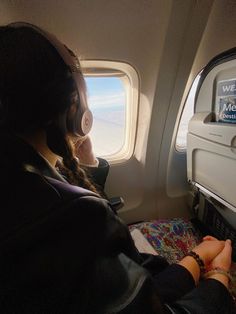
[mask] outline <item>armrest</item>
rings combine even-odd
[[[114,211],[116,212],[121,209],[124,205],[124,201],[122,197],[118,196],[119,197],[113,197],[108,199]]]

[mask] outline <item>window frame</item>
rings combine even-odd
[[[114,154],[97,156],[104,158],[112,164],[124,162],[130,159],[134,152],[137,128],[138,107],[139,101],[139,79],[138,75],[136,71],[130,64],[122,62],[115,61],[99,60],[82,60],[81,63],[82,71],[85,77],[105,77],[109,76],[122,78],[125,88],[126,92],[125,129],[124,144],[120,150]]]
[[[183,145],[182,147],[177,144],[177,140],[180,127],[182,120],[183,114],[190,97],[191,97],[190,93],[191,93],[194,87],[195,91],[195,92],[193,96],[193,104],[192,111],[193,109],[193,114],[189,119],[188,124],[192,117],[193,117],[195,108],[195,96],[196,94],[199,81],[201,79],[201,75],[203,70],[201,70],[194,78],[187,93],[187,95],[185,99],[182,107],[180,111],[181,111],[180,116],[178,120],[178,125],[175,138],[175,146],[174,144],[175,150],[179,153],[186,153],[187,147],[187,136],[188,130],[187,128],[186,139],[186,144],[183,148]]]

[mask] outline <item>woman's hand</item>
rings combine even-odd
[[[223,250],[225,243],[224,241],[220,241],[210,236],[206,236],[201,243],[192,250],[193,251],[199,255],[204,262],[206,266],[210,264],[215,257]]]
[[[88,136],[81,138],[75,143],[75,151],[76,155],[79,159],[81,164],[90,165],[92,166],[96,164],[97,162],[97,160],[93,152],[91,138]]]
[[[209,269],[218,268],[220,268],[228,272],[231,266],[231,259],[232,251],[231,240],[226,240],[225,243],[223,250],[213,259],[209,265],[208,264]]]
[[[191,251],[193,251],[200,256],[206,266],[210,264],[223,249],[224,247],[224,241],[220,241],[215,238],[211,237],[207,238],[208,237],[205,237],[203,242],[202,242]],[[196,284],[198,283],[200,275],[200,269],[198,264],[195,259],[191,256],[185,256],[179,263],[180,265],[184,267],[189,271],[193,278]]]
[[[208,266],[208,270],[210,271],[212,269],[222,269],[222,270],[227,272],[230,270],[231,264],[231,259],[232,251],[231,240],[226,240],[225,243],[223,250],[214,258]],[[227,289],[229,284],[229,279],[226,275],[216,271],[216,273],[212,273],[209,277],[208,275],[207,278],[214,279],[219,281],[223,284],[224,284]]]

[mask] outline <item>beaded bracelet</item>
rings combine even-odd
[[[194,258],[198,265],[200,269],[200,273],[202,274],[206,272],[205,265],[203,261],[198,254],[193,251],[191,251],[185,256],[190,256]]]
[[[232,281],[232,277],[229,271],[227,271],[219,267],[215,267],[217,268],[214,268],[206,272],[203,277],[206,279],[210,277],[212,275],[217,274],[221,274],[225,276],[230,280],[228,281]]]

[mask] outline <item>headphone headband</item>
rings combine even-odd
[[[7,25],[14,28],[26,27],[30,28],[34,30],[48,40],[48,41],[56,50],[70,70],[74,81],[76,85],[78,96],[80,100],[80,106],[77,111],[77,116],[73,117],[67,118],[67,128],[69,132],[76,136],[84,136],[90,132],[92,126],[93,118],[91,111],[88,108],[86,102],[81,100],[79,89],[81,77],[81,72],[79,63],[76,55],[63,44],[52,34],[36,26],[29,23],[21,22],[16,22]]]

